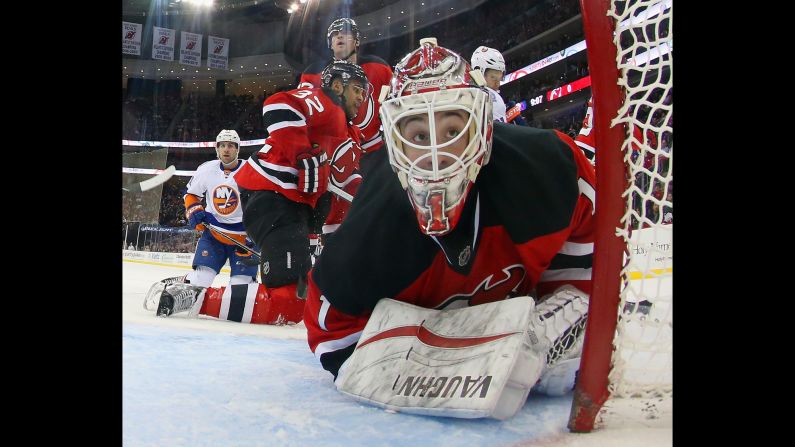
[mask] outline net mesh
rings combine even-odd
[[[625,123],[628,135],[622,146],[628,178],[628,186],[624,194],[626,209],[617,232],[626,242],[625,264],[622,272],[621,303],[608,389],[613,397],[672,398],[672,354],[673,206],[672,202],[673,178],[673,141],[672,0],[634,1],[614,1],[608,15],[617,21],[615,40],[618,51],[619,84],[625,91],[625,100],[612,124]],[[609,410],[609,402],[604,406]]]

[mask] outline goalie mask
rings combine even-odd
[[[395,67],[388,94],[382,102],[380,113],[390,163],[407,193],[423,233],[434,236],[447,234],[456,226],[468,193],[482,166],[486,165],[490,154],[492,137],[491,102],[480,73],[471,71],[469,64],[457,53],[436,45],[434,38],[422,39],[420,47],[404,57]]]
[[[238,133],[234,130],[228,130],[224,129],[217,135],[216,140],[216,153],[223,166],[227,168],[231,166],[237,161],[237,154],[239,153],[240,145],[240,139]],[[224,161],[219,150],[219,142],[231,142],[235,144],[236,150],[230,162],[224,162]]]

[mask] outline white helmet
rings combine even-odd
[[[230,163],[224,163],[221,157],[219,152],[218,145],[221,142],[231,142],[235,144],[237,151],[241,150],[240,149],[240,139],[238,133],[234,130],[228,130],[224,129],[217,135],[216,140],[216,154],[220,161],[222,165],[226,168],[230,168],[237,163],[237,155]]]
[[[228,130],[224,129],[217,135],[216,140],[216,148],[219,142],[226,141],[235,143],[238,149],[240,148],[240,139],[238,133],[234,130]]]
[[[505,73],[505,62],[503,57],[500,52],[492,48],[484,46],[479,46],[472,55],[471,60],[472,68],[480,70],[485,76],[486,69],[493,69]]]
[[[422,39],[420,47],[404,57],[395,67],[388,95],[382,103],[380,113],[389,160],[412,204],[422,232],[428,235],[442,235],[452,231],[459,219],[467,195],[481,168],[488,162],[492,137],[492,102],[487,92],[472,75],[471,68],[465,59],[453,51],[437,46],[434,40]],[[461,132],[448,142],[437,143],[435,116],[436,112],[465,112],[467,120]],[[413,117],[428,121],[428,139],[420,142],[405,137],[400,133],[399,122],[410,122]],[[466,135],[468,142],[460,153],[449,152],[445,148],[454,148]]]

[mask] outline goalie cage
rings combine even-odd
[[[672,87],[672,0],[580,0],[594,100],[594,127],[596,134],[597,205],[593,271],[593,287],[582,359],[568,426],[572,432],[589,432],[596,426],[615,424],[610,413],[629,408],[644,412],[639,419],[668,419],[672,406],[672,197],[666,193],[673,180],[672,121],[673,104]],[[662,186],[662,194],[654,190],[656,183]],[[656,216],[653,211],[655,203],[658,208]]]

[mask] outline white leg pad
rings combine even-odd
[[[534,300],[529,297],[518,297],[507,300],[452,310],[426,309],[390,299],[380,300],[362,333],[355,351],[341,369],[335,382],[338,390],[358,400],[393,411],[435,416],[506,419],[513,416],[524,404],[531,387],[536,383],[545,365],[546,347],[533,346],[539,339],[530,336],[529,326],[534,315]]]
[[[539,382],[532,391],[554,396],[562,395],[573,389],[577,372],[579,368],[588,311],[589,296],[573,286],[564,286],[559,288],[551,295],[547,297],[538,305],[530,329],[540,340],[539,346],[546,350],[546,366],[543,371]]]

